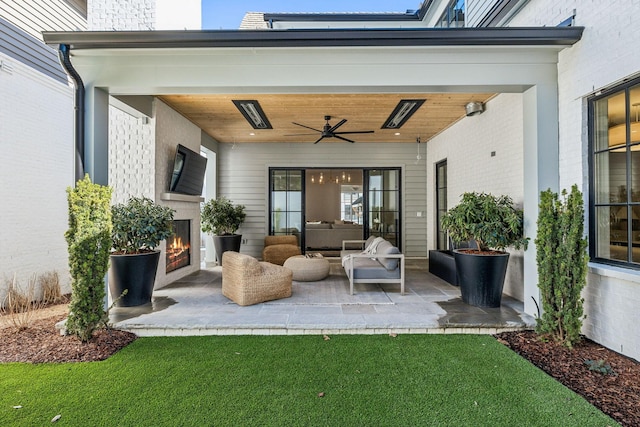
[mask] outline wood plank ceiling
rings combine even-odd
[[[159,97],[218,141],[225,143],[262,142],[313,143],[320,137],[320,133],[292,124],[296,122],[320,130],[325,123],[324,116],[331,116],[330,125],[335,125],[342,119],[348,119],[337,131],[375,130],[375,133],[343,135],[360,143],[387,142],[415,143],[418,136],[424,143],[465,116],[465,104],[474,101],[485,102],[495,95],[487,93],[418,93],[386,94],[308,94],[168,95]],[[380,129],[398,103],[403,99],[426,99],[425,103],[416,112],[400,129]],[[232,100],[257,100],[274,129],[254,129],[235,106]],[[321,143],[346,143],[335,138],[324,138]]]

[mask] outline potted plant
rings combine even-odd
[[[168,207],[160,205],[145,197],[131,197],[126,203],[113,205],[111,209],[113,226],[111,238],[113,250],[110,257],[111,263],[109,271],[109,287],[112,297],[116,302],[116,306],[135,306],[145,304],[150,302],[160,255],[160,251],[156,249],[160,242],[171,235],[174,210]]]
[[[201,228],[203,232],[212,233],[218,266],[222,264],[222,254],[226,251],[234,251],[239,252],[241,244],[242,235],[236,234],[235,233],[246,218],[245,205],[234,205],[231,201],[224,197],[220,197],[204,203],[201,209]]]
[[[501,299],[509,256],[504,250],[508,246],[516,249],[525,248],[529,240],[523,236],[523,212],[515,207],[510,196],[495,196],[485,193],[469,192],[463,194],[459,204],[445,213],[442,219],[442,227],[455,242],[475,240],[478,249],[454,249],[457,278],[461,289],[462,300],[468,304],[484,307],[500,307]]]

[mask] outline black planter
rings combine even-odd
[[[110,293],[113,299],[118,307],[128,307],[142,305],[151,302],[151,298],[155,281],[156,273],[159,261],[160,251],[156,251],[142,254],[118,255],[111,255],[110,258],[111,263],[108,276]],[[126,288],[128,293],[119,299],[118,299]]]
[[[494,255],[481,255],[470,253],[465,253],[455,249],[454,254],[456,266],[456,273],[461,292],[463,302],[472,305],[480,307],[500,307],[503,288],[509,256],[507,252]]]
[[[242,235],[235,234],[233,235],[225,235],[221,236],[213,235],[213,241],[218,265],[222,265],[222,254],[226,251],[232,251],[239,252],[241,247]]]

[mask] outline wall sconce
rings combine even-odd
[[[484,104],[481,102],[470,102],[465,105],[466,116],[469,117],[481,114],[484,112]]]

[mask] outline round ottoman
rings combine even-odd
[[[289,258],[285,261],[283,266],[290,269],[293,273],[293,280],[298,281],[315,281],[324,279],[328,276],[330,269],[329,261],[321,257],[315,257],[308,258],[304,255],[298,255]]]

